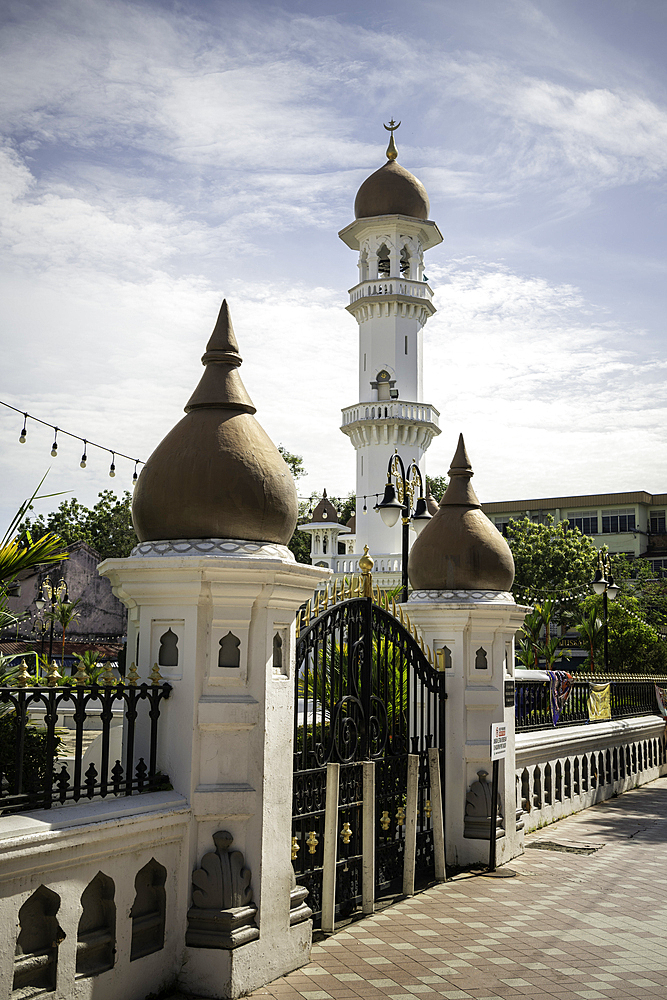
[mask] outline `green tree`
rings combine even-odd
[[[655,629],[641,617],[639,601],[635,597],[620,593],[614,601],[608,601],[608,635],[609,669],[613,672],[643,673],[650,669],[660,669],[658,647],[662,645]],[[594,667],[604,670],[603,637],[603,596],[591,595],[581,603],[581,620],[596,619],[599,625],[593,640]],[[581,629],[575,626],[582,635]]]
[[[62,629],[62,644],[61,667],[64,668],[65,643],[66,631],[69,626],[80,617],[80,613],[77,608],[81,600],[80,598],[72,602],[63,601],[59,596],[51,612],[46,613],[45,618],[48,621],[52,621],[60,625]]]
[[[138,541],[131,521],[131,494],[126,490],[120,498],[111,489],[99,492],[97,503],[91,508],[81,505],[76,498],[64,502],[53,512],[45,516],[41,514],[32,521],[26,517],[20,528],[30,532],[32,536],[38,538],[49,532],[55,532],[67,546],[81,540],[88,543],[100,554],[101,559],[128,556]]]
[[[521,602],[531,604],[540,603],[551,597],[559,610],[574,611],[582,597],[587,593],[597,565],[598,552],[592,540],[575,528],[571,528],[566,520],[556,523],[550,514],[545,524],[539,524],[527,518],[510,521],[507,527],[507,538],[515,563],[514,595]]]
[[[447,477],[443,475],[432,477],[428,475],[426,477],[426,493],[430,492],[438,504],[447,489],[448,483]]]
[[[303,457],[289,452],[282,444],[278,444],[278,450],[286,463],[289,466],[295,481],[308,475],[303,463]]]

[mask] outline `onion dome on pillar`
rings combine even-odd
[[[242,363],[227,304],[223,301],[216,325],[202,358],[205,372],[185,408],[186,415],[167,435],[149,458],[136,484],[132,508],[133,523],[140,541],[185,539],[224,538],[287,544],[293,533],[297,518],[297,498],[292,474],[276,447],[254,417],[256,410],[243,384],[238,369]]]
[[[337,510],[328,498],[326,489],[324,489],[322,498],[314,509],[311,518],[311,523],[320,523],[329,522],[336,525],[339,522]]]
[[[429,219],[430,205],[427,193],[421,182],[397,162],[398,151],[395,144],[393,133],[399,126],[392,119],[389,126],[384,126],[392,135],[386,152],[387,162],[364,181],[358,191],[354,208],[356,219],[368,218],[385,215],[402,215],[422,220]]]
[[[437,512],[418,536],[411,549],[408,566],[410,583],[414,590],[465,590],[506,592],[511,588],[514,577],[514,561],[507,542],[483,512],[471,483],[473,472],[465,447],[463,435],[460,435],[457,449],[449,471],[450,481]]]

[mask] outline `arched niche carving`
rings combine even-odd
[[[479,647],[475,655],[475,669],[480,670],[484,670],[488,669],[487,651],[483,647]]]
[[[177,666],[179,658],[178,643],[178,637],[170,627],[160,638],[160,643],[158,657],[158,665],[168,667]]]
[[[77,976],[83,978],[97,975],[113,968],[115,957],[116,906],[114,901],[115,889],[113,880],[99,871],[83,892],[81,898],[82,913],[79,921],[77,936],[76,971]]]
[[[228,633],[219,640],[219,644],[220,648],[218,658],[218,666],[224,668],[238,668],[240,665],[240,639],[229,630]]]
[[[166,917],[166,898],[165,885],[167,873],[166,868],[152,858],[137,874],[135,881],[135,898],[130,914],[132,922],[132,935],[130,960],[132,961],[161,950],[164,946],[165,921]]]
[[[66,935],[59,925],[56,915],[59,909],[61,900],[57,894],[42,884],[26,901],[18,912],[19,932],[16,943],[14,966],[13,991],[26,991],[21,994],[26,996],[55,990],[57,978],[58,948]]]
[[[273,643],[272,660],[273,670],[279,672],[283,672],[283,640],[280,632],[276,631],[273,637]]]

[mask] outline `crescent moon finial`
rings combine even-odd
[[[388,125],[383,123],[384,128],[391,133],[391,136],[389,144],[387,148],[386,155],[389,160],[397,160],[398,152],[394,139],[394,132],[401,124],[401,122],[396,123],[392,117]]]

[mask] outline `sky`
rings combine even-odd
[[[0,12],[0,399],[116,451],[145,460],[179,417],[202,371],[200,360],[223,297],[227,297],[244,362],[240,371],[261,423],[275,442],[302,456],[308,473],[298,491],[345,495],[354,489],[354,450],[339,429],[341,408],[357,402],[357,323],[344,309],[357,278],[356,256],[336,236],[352,220],[355,190],[385,159],[385,121],[398,119],[399,162],[424,182],[444,242],[427,253],[427,271],[437,310],[424,331],[425,399],[441,410],[441,432],[425,457],[430,475],[446,474],[461,430],[476,473],[474,483],[481,502],[624,490],[667,491],[666,417],[665,250],[667,144],[667,4],[660,0],[393,0],[378,5],[316,0],[286,3],[136,0],[4,0]],[[108,478],[110,455],[89,448],[87,468],[80,469],[81,444],[60,435],[58,457],[50,458],[53,431],[30,422],[26,444],[18,443],[22,417],[0,406],[0,525],[6,523],[48,470],[43,490],[63,495],[40,503],[44,511],[73,496],[90,505],[102,489],[130,489],[134,464],[118,458],[115,479]]]

